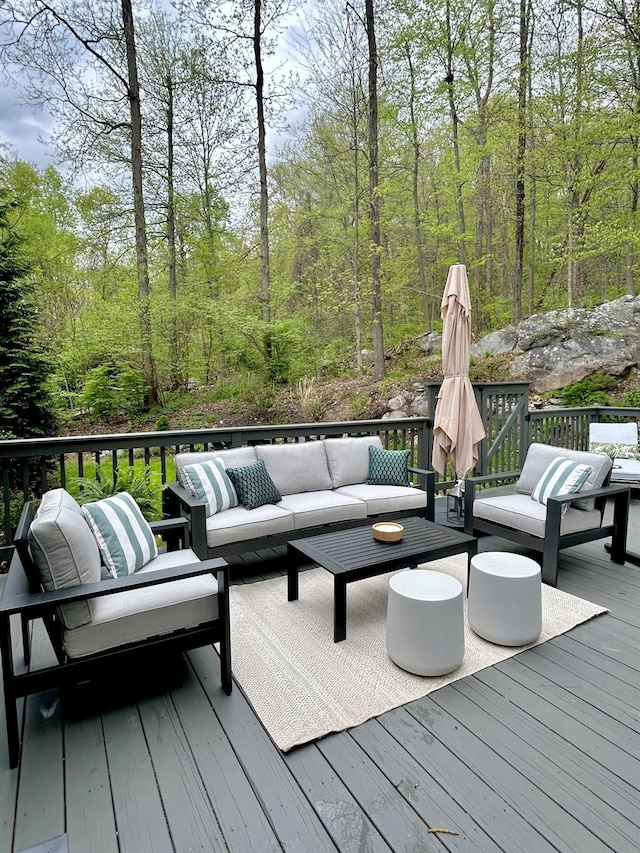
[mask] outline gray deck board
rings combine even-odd
[[[640,567],[612,564],[600,541],[569,549],[560,556],[559,588],[609,608],[610,612],[545,643],[346,732],[334,734],[284,755],[275,747],[237,684],[228,698],[219,686],[219,661],[212,648],[192,651],[145,684],[66,691],[51,717],[40,713],[45,696],[30,697],[23,705],[25,738],[20,767],[9,771],[3,727],[0,736],[0,852],[16,853],[66,832],[70,853],[159,853],[192,850],[240,853],[351,851],[443,851],[477,853],[598,853],[636,853],[640,846]],[[282,549],[234,559],[231,578],[239,584],[283,574]],[[632,501],[629,546],[640,552],[640,500]],[[34,625],[34,662],[52,654],[40,622]],[[511,550],[514,545],[490,536],[480,540],[480,550]]]

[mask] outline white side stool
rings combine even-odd
[[[542,624],[541,586],[541,569],[537,562],[521,555],[505,552],[484,552],[471,557],[468,597],[468,622],[473,631],[490,642],[506,646],[524,645],[534,641],[540,635]]]
[[[418,675],[432,676],[445,674],[457,668],[464,657],[463,587],[457,579],[439,572],[419,569],[400,571],[392,576],[389,583],[387,618],[387,651],[392,660],[403,669]]]

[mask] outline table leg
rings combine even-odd
[[[346,639],[347,597],[347,584],[344,579],[336,575],[334,578],[334,644]]]
[[[297,551],[289,544],[287,546],[287,575],[288,601],[298,600],[299,594],[299,563]]]

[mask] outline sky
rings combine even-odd
[[[4,70],[0,68],[0,153],[32,164],[39,168],[54,164],[64,174],[64,165],[57,162],[56,153],[49,139],[53,126],[51,117],[46,110],[20,103],[19,87],[8,76]],[[282,40],[276,56],[273,61],[276,65],[295,62],[294,55],[286,36]],[[312,0],[303,0],[296,14],[292,15],[289,27],[296,30],[297,21],[304,20],[306,10],[313,6]],[[273,130],[268,134],[267,145],[272,149],[284,140]]]

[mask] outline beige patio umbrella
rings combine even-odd
[[[469,368],[471,333],[470,314],[471,302],[466,268],[464,264],[455,264],[450,267],[441,305],[441,315],[443,319],[442,360],[444,378],[438,397],[434,421],[432,462],[434,469],[443,477],[448,456],[458,481],[456,494],[460,493],[461,481],[478,460],[478,442],[486,435],[468,374]]]

